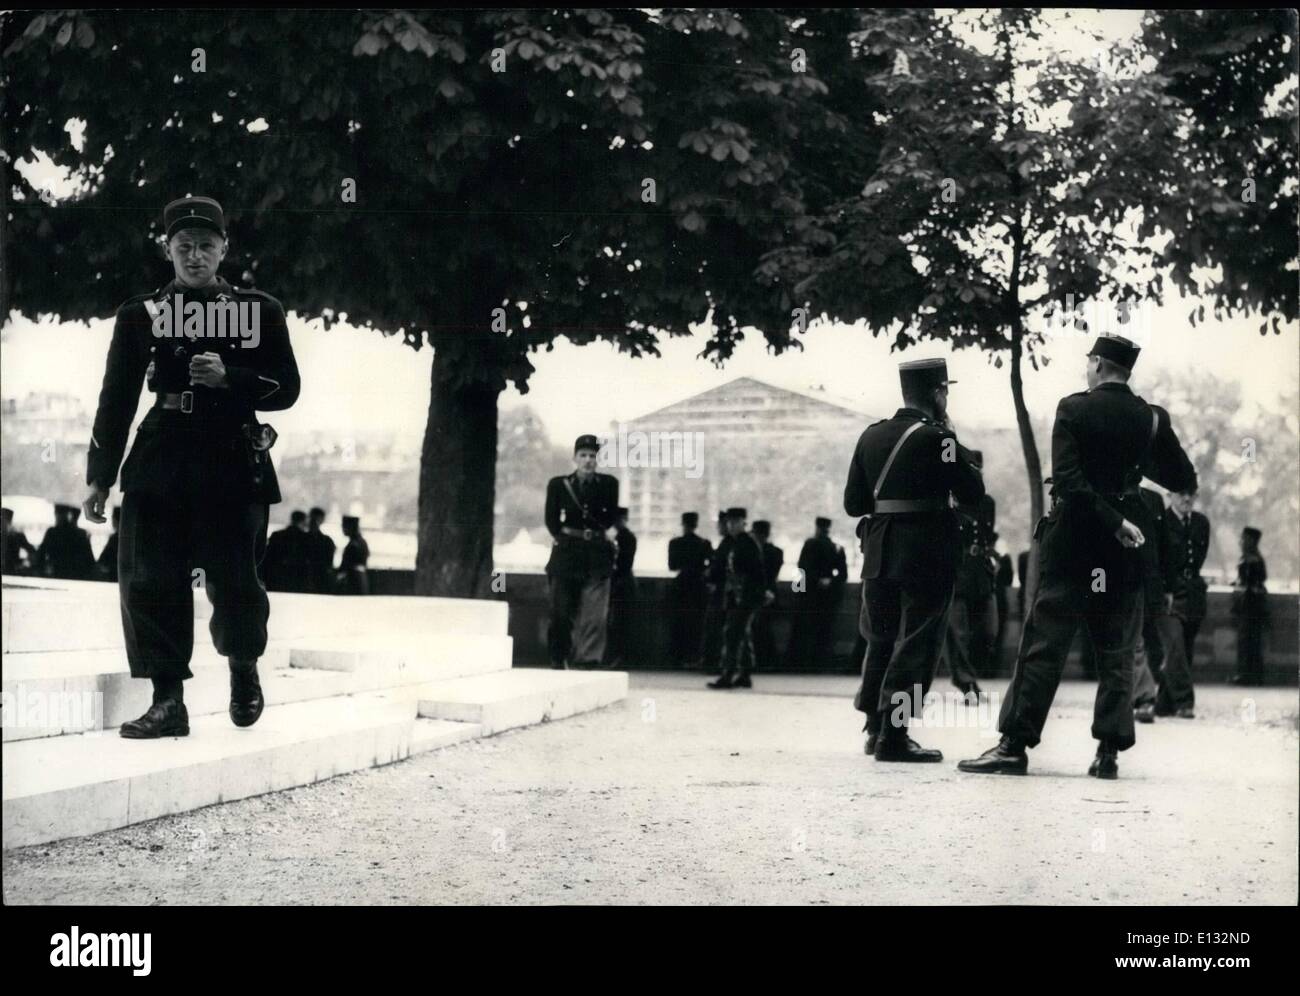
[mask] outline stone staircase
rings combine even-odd
[[[194,678],[185,685],[190,737],[130,742],[117,736],[117,726],[148,708],[150,682],[131,679],[125,662],[116,585],[6,577],[0,596],[3,696],[3,846],[7,849],[108,830],[175,813],[310,783],[341,774],[396,761],[458,742],[574,715],[620,701],[627,693],[627,674],[620,672],[576,672],[512,668],[506,604],[494,601],[377,596],[354,598],[273,593],[269,644],[258,666],[268,705],[256,726],[238,730],[228,720],[228,667],[206,636],[210,607],[201,594],[195,599]]]

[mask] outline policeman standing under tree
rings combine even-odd
[[[341,555],[338,575],[340,594],[359,596],[368,595],[370,591],[368,569],[369,547],[361,532],[359,516],[342,516],[342,532],[348,540]]]
[[[847,579],[847,560],[845,550],[830,538],[831,519],[817,516],[814,536],[804,541],[798,563],[802,576],[803,590],[796,600],[795,631],[791,641],[790,663],[795,668],[826,667],[832,650],[836,617]]]
[[[844,493],[844,510],[851,516],[871,515],[864,538],[863,597],[860,631],[867,641],[861,684],[853,705],[866,714],[866,752],[885,762],[937,762],[943,759],[940,751],[923,748],[908,736],[909,719],[919,715],[923,704],[917,690],[929,687],[943,648],[960,549],[960,529],[950,498],[973,504],[985,493],[981,472],[971,452],[958,442],[947,413],[949,378],[943,357],[904,362],[899,367],[904,406],[891,418],[871,425],[861,435],[852,458]]]
[[[1040,546],[1041,578],[1025,622],[1016,668],[999,716],[1000,743],[978,758],[959,762],[958,769],[971,773],[1024,774],[1027,770],[1027,749],[1038,745],[1078,626],[1085,625],[1095,651],[1099,680],[1091,732],[1099,745],[1088,775],[1112,780],[1118,776],[1117,753],[1134,745],[1133,655],[1141,624],[1144,583],[1140,546],[1157,538],[1137,486],[1144,475],[1170,491],[1195,487],[1195,472],[1172,427],[1167,413],[1134,394],[1127,383],[1141,349],[1121,336],[1101,335],[1088,354],[1087,390],[1064,397],[1058,406],[1052,432],[1053,508],[1035,528],[1035,540]]]
[[[53,578],[76,580],[88,580],[94,577],[95,561],[88,533],[77,524],[81,509],[71,505],[55,504],[56,524],[46,531],[37,553],[40,573]],[[91,521],[104,522],[102,518],[97,520],[88,515]]]
[[[670,656],[674,665],[685,668],[698,665],[700,660],[708,595],[706,576],[714,550],[709,541],[697,535],[698,512],[685,512],[681,518],[683,533],[668,543],[668,569],[677,573],[670,587]]]
[[[762,547],[766,588],[772,593],[772,599],[768,604],[757,609],[753,621],[753,642],[756,667],[771,667],[776,661],[775,641],[772,631],[772,614],[776,606],[776,593],[779,576],[784,563],[784,550],[770,541],[771,523],[765,520],[756,520],[752,526],[752,533],[759,541]]]
[[[716,527],[718,538],[706,577],[708,598],[702,659],[704,670],[720,671],[722,667],[723,638],[726,613],[725,596],[727,565],[727,554],[732,543],[726,510],[718,512]]]
[[[257,422],[256,412],[288,409],[299,397],[299,374],[280,302],[259,291],[233,287],[216,273],[228,250],[224,212],[214,199],[191,196],[170,202],[162,212],[167,252],[175,278],[158,291],[131,298],[118,309],[88,455],[87,483],[92,487],[83,505],[89,520],[102,524],[108,496],[121,468],[123,499],[118,573],[127,652],[132,676],[153,681],[153,703],[141,718],[122,724],[121,737],[139,739],[188,735],[190,725],[182,694],[193,647],[193,584],[198,577],[213,607],[210,629],[217,651],[230,661],[230,717],[237,727],[252,726],[265,705],[256,665],[266,646],[269,603],[256,566],[265,548],[269,506],[281,499],[269,452],[275,431]],[[121,460],[144,381],[157,399],[141,424],[125,465]]]
[[[625,657],[632,645],[631,634],[635,609],[636,585],[633,571],[637,547],[637,537],[628,527],[629,508],[619,507],[616,514],[614,540],[616,548],[614,571],[611,578],[609,612],[608,643],[605,656],[611,668],[622,668]]]
[[[1248,526],[1243,528],[1240,538],[1241,557],[1233,587],[1232,613],[1237,623],[1237,672],[1233,679],[1234,684],[1248,686],[1262,685],[1264,678],[1264,636],[1269,624],[1266,562],[1260,552],[1261,530]]]
[[[598,667],[604,655],[611,578],[616,550],[608,535],[617,518],[619,482],[616,477],[596,472],[600,443],[595,435],[580,435],[574,445],[575,472],[548,481],[544,515],[546,527],[554,539],[546,570],[550,588],[550,618],[548,645],[553,669],[568,668],[570,661],[581,667]]]
[[[1193,666],[1195,639],[1206,613],[1207,589],[1200,573],[1208,551],[1210,528],[1208,517],[1194,510],[1195,488],[1171,494],[1169,506],[1162,517],[1165,535],[1162,547],[1165,554],[1162,564],[1165,594],[1159,626],[1165,652],[1155,710],[1155,715],[1194,719],[1194,675]]]
[[[735,507],[727,510],[728,538],[725,553],[726,562],[724,643],[720,676],[706,686],[713,689],[750,688],[754,657],[752,625],[755,613],[764,606],[772,603],[775,594],[767,588],[762,543],[754,534],[746,531],[747,509]]]

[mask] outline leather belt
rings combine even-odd
[[[570,527],[562,527],[562,533],[567,536],[587,540],[591,540],[599,537],[604,539],[604,534],[603,530],[589,529],[578,529]]]
[[[943,511],[950,507],[947,499],[931,498],[932,499],[894,500],[876,500],[871,514],[901,514]]]
[[[179,393],[159,393],[155,406],[167,410],[178,410],[184,413],[189,414],[193,412],[194,400],[194,392],[189,390]]]

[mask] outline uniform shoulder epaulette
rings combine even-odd
[[[137,304],[143,304],[153,298],[157,295],[157,291],[154,290],[135,295],[125,300],[116,310],[116,314],[120,314],[128,308]]]
[[[232,292],[238,295],[246,297],[254,297],[275,305],[283,310],[283,307],[280,301],[272,295],[268,293],[255,288],[244,287],[240,287],[232,285]]]

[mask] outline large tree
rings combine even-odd
[[[48,204],[18,168],[5,175],[3,309],[75,319],[106,315],[125,296],[158,284],[158,214],[163,201],[187,192],[216,194],[228,207],[233,232],[228,268],[280,297],[298,315],[367,326],[435,351],[420,478],[417,592],[486,595],[491,564],[498,396],[510,383],[526,391],[533,352],[562,337],[579,344],[602,339],[633,355],[654,354],[656,338],[714,314],[720,356],[743,334],[735,312],[716,304],[752,296],[758,256],[783,239],[787,221],[846,197],[862,165],[874,158],[871,98],[848,40],[852,10],[548,10],[484,11],[43,12],[6,15],[0,34],[4,63],[4,151],[10,164],[46,156],[75,180],[76,195]],[[789,321],[763,327],[777,351],[791,345]]]
[[[864,65],[882,133],[880,158],[862,175],[855,194],[791,226],[799,237],[769,253],[759,271],[768,286],[786,288],[795,303],[831,320],[863,321],[875,335],[890,335],[897,350],[931,339],[985,350],[999,368],[1005,359],[1028,482],[1031,522],[1044,513],[1042,462],[1023,392],[1023,362],[1037,366],[1046,336],[1090,332],[1073,312],[1084,302],[1109,302],[1112,329],[1122,331],[1141,302],[1160,302],[1167,274],[1187,287],[1197,266],[1218,263],[1234,275],[1199,288],[1222,302],[1294,316],[1295,286],[1261,272],[1296,257],[1294,214],[1278,191],[1288,163],[1294,173],[1294,101],[1279,104],[1280,120],[1261,135],[1251,131],[1280,81],[1295,70],[1278,35],[1287,19],[1258,20],[1246,31],[1231,29],[1230,14],[1209,26],[1233,36],[1225,49],[1204,45],[1180,56],[1194,61],[1192,70],[1174,60],[1164,73],[1150,69],[1151,52],[1175,44],[1156,13],[1134,46],[1109,48],[1104,59],[1068,57],[1052,49],[1039,12],[1010,9],[938,16],[932,11],[865,11],[853,41],[863,55],[888,56],[889,69],[873,73]],[[1265,209],[1242,208],[1240,176],[1225,176],[1222,168],[1249,148],[1268,201]],[[1218,104],[1198,101],[1188,74],[1232,95]],[[1215,132],[1207,118],[1224,105],[1234,111],[1229,128]],[[1196,219],[1217,218],[1214,237],[1201,238]],[[1255,277],[1247,293],[1235,284],[1236,265]],[[1267,72],[1242,66],[1245,56],[1269,61]],[[1253,254],[1234,255],[1251,238],[1266,247]]]

